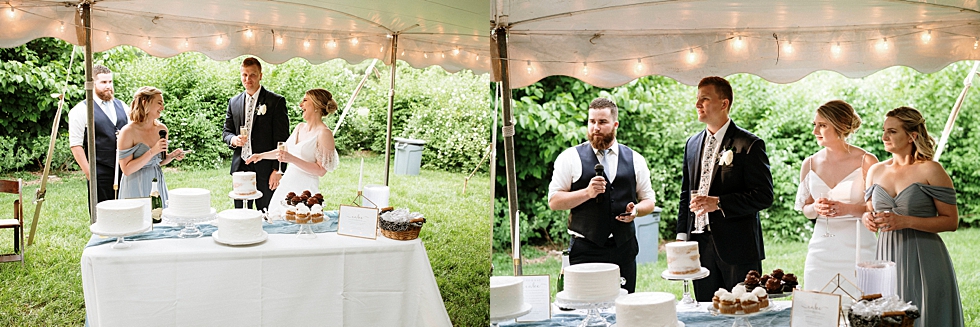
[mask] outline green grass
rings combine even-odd
[[[466,194],[462,194],[463,181],[468,174],[423,170],[419,176],[390,175],[390,205],[407,208],[425,214],[427,222],[420,233],[450,318],[455,326],[485,326],[489,324],[489,290],[491,219],[490,183],[488,175],[478,175],[469,181]],[[34,244],[28,248],[26,265],[22,268],[19,263],[0,263],[0,326],[80,326],[84,324],[85,310],[80,271],[80,257],[89,238],[85,176],[78,172],[60,172],[58,179],[49,181]],[[232,201],[225,196],[231,189],[231,180],[227,166],[219,169],[200,171],[182,171],[166,170],[165,175],[169,188],[197,187],[209,189],[212,194],[212,205],[219,211],[233,207]],[[351,203],[356,192],[360,159],[342,157],[341,168],[322,177],[320,187],[327,208]],[[365,158],[364,183],[383,184],[384,157]],[[29,183],[24,192],[28,205],[39,185],[39,176],[23,171],[2,178],[22,178]],[[12,252],[12,233],[3,229],[0,233],[0,253]],[[13,197],[0,194],[0,217],[10,216]],[[25,207],[25,216],[34,217],[34,204]]]
[[[980,303],[976,299],[980,298],[980,258],[976,254],[976,250],[980,245],[980,229],[972,228],[941,234],[946,244],[954,265],[963,309],[966,326],[980,326]],[[767,259],[763,261],[763,270],[768,271],[778,268],[799,275],[801,282],[807,248],[807,244],[802,242],[792,243],[766,243]],[[674,293],[679,299],[683,291],[682,283],[667,281],[659,276],[666,268],[665,252],[660,251],[657,262],[638,265],[637,291],[656,291]],[[521,251],[526,262],[522,267],[524,275],[551,275],[552,296],[554,295],[557,277],[560,270],[560,252],[550,251],[546,252],[526,245]],[[493,275],[504,276],[513,275],[513,263],[509,256],[509,249],[497,249],[493,256],[494,269]]]

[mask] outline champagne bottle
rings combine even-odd
[[[152,181],[152,187],[150,195],[151,200],[152,216],[152,221],[154,224],[162,222],[162,207],[163,203],[158,190],[158,182],[155,177]]]
[[[564,268],[568,266],[568,260],[569,252],[567,249],[562,252],[562,266],[558,278],[556,290],[561,293],[564,289]],[[567,311],[574,310],[570,308],[559,307],[560,310]]]

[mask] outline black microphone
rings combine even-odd
[[[167,131],[165,130],[159,130],[159,136],[161,139],[165,139],[167,135]],[[166,150],[160,153],[161,159],[161,160],[165,160],[167,155]]]
[[[604,167],[601,163],[597,163],[594,167],[595,172],[597,177],[604,177]],[[601,194],[596,196],[596,200],[597,204],[601,202]]]

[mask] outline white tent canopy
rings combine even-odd
[[[807,1],[777,0],[760,1],[680,0],[633,1],[625,0],[580,1],[499,0],[494,3],[495,24],[507,28],[511,87],[517,88],[529,85],[547,76],[568,75],[600,87],[618,86],[642,76],[653,75],[668,76],[692,86],[705,76],[751,73],[777,83],[793,82],[817,70],[831,70],[853,78],[866,76],[881,69],[899,65],[911,67],[921,72],[935,72],[955,61],[980,58],[976,43],[980,33],[980,3],[973,0],[811,0]]]
[[[415,67],[438,65],[451,72],[466,68],[481,74],[489,71],[489,30],[486,21],[490,7],[486,0],[469,0],[465,1],[437,0],[388,1],[382,0],[293,0],[289,1],[269,0],[202,0],[196,1],[107,0],[92,2],[93,51],[103,51],[119,45],[134,45],[154,56],[169,57],[187,51],[199,51],[216,60],[226,60],[245,54],[255,55],[268,62],[280,63],[295,57],[302,57],[316,64],[339,57],[351,62],[360,62],[369,58],[383,59],[390,64],[390,35],[399,34],[397,57]],[[0,47],[13,47],[40,37],[57,37],[77,45],[83,44],[73,29],[83,25],[76,21],[77,1],[13,0],[8,3],[0,3]]]

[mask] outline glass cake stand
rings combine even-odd
[[[283,219],[289,223],[299,225],[300,227],[299,231],[296,234],[297,238],[308,239],[312,239],[317,237],[312,229],[312,225],[322,224],[322,223],[328,221],[325,215],[322,221],[314,223],[312,220],[307,223],[300,223]]]
[[[264,194],[260,191],[256,190],[252,195],[245,195],[245,196],[237,194],[233,191],[230,191],[228,195],[231,199],[235,200],[255,200],[261,198]],[[243,208],[247,205],[244,201],[242,203]]]
[[[715,316],[720,315],[732,317],[736,318],[732,326],[733,327],[752,327],[751,323],[748,321],[747,317],[763,313],[768,311],[772,307],[771,305],[767,307],[761,308],[758,312],[750,313],[745,313],[741,310],[739,310],[734,314],[721,313],[720,311],[711,306],[708,308],[708,312]]]
[[[568,299],[565,295],[567,291],[558,292],[555,297],[555,304],[561,307],[575,309],[583,309],[587,310],[587,314],[578,326],[579,327],[586,327],[601,326],[606,327],[611,326],[609,322],[599,314],[599,310],[614,307],[616,298],[620,296],[626,295],[627,291],[624,289],[620,289],[620,292],[617,296],[606,301],[599,302],[577,301],[579,300]]]
[[[210,208],[210,212],[204,215],[189,217],[185,217],[168,215],[168,210],[164,209],[162,213],[162,218],[174,223],[183,227],[177,237],[184,238],[200,238],[204,233],[197,228],[197,224],[209,221],[214,220],[216,216],[216,211],[214,208]]]
[[[684,289],[682,300],[678,302],[679,306],[695,307],[695,308],[700,306],[700,304],[692,298],[689,288],[690,281],[702,279],[710,275],[710,271],[706,267],[701,267],[700,271],[694,274],[682,275],[671,274],[668,270],[662,272],[661,277],[666,280],[675,281],[683,281]]]

